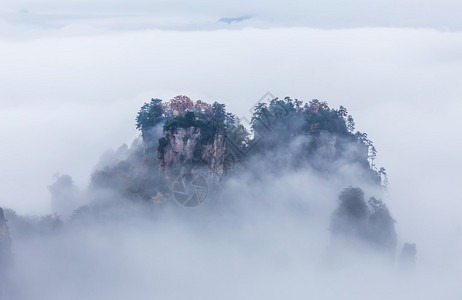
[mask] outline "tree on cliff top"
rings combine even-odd
[[[168,105],[171,110],[173,114],[173,116],[176,116],[181,115],[187,111],[195,110],[194,109],[194,102],[188,97],[183,95],[179,95],[170,100],[169,104]]]
[[[136,118],[136,128],[140,130],[144,139],[148,138],[149,132],[157,125],[161,123],[165,120],[164,113],[164,109],[162,105],[162,100],[153,98],[149,103],[145,103],[141,108]]]
[[[226,112],[225,105],[216,102],[211,105],[198,99],[195,104],[188,96],[177,96],[166,103],[162,103],[162,100],[153,98],[149,103],[145,103],[141,108],[136,118],[136,128],[140,130],[144,140],[149,139],[149,132],[157,125],[166,122],[163,130],[181,127],[185,128],[193,126],[199,127],[204,130],[209,129],[215,133],[235,124],[235,115]]]
[[[381,200],[371,197],[367,204],[364,198],[364,192],[359,188],[350,187],[343,190],[339,196],[339,205],[333,214],[331,220],[331,232],[334,237],[342,237],[351,239],[353,241],[362,241],[375,248],[389,254],[393,255],[396,248],[396,242],[397,238],[394,224],[395,222],[386,206]]]
[[[268,153],[286,148],[291,144],[293,140],[304,140],[303,150],[298,154],[295,165],[307,163],[319,170],[328,170],[335,162],[359,164],[370,176],[371,181],[380,183],[381,174],[374,164],[376,149],[365,133],[355,132],[355,124],[352,117],[342,105],[339,109],[330,108],[327,103],[314,99],[307,103],[287,97],[283,99],[276,98],[267,103],[258,103],[255,107],[251,121],[251,125],[254,135],[253,142],[256,146],[255,151],[261,153]]]
[[[315,99],[305,103],[299,100],[288,97],[282,99],[276,98],[267,103],[260,103],[255,107],[251,122],[251,126],[254,135],[252,139],[247,141],[243,139],[235,141],[234,137],[248,136],[248,134],[232,134],[235,132],[246,131],[233,114],[226,112],[226,105],[216,102],[211,105],[200,100],[193,102],[188,96],[176,96],[165,104],[159,99],[152,99],[150,103],[145,103],[138,114],[136,127],[140,130],[145,141],[151,143],[149,147],[158,151],[158,141],[159,135],[153,135],[152,129],[159,124],[164,124],[163,128],[164,132],[183,128],[196,127],[201,130],[201,139],[204,145],[212,142],[217,134],[221,133],[226,137],[232,137],[233,152],[245,153],[243,159],[249,156],[248,145],[252,146],[252,154],[264,153],[268,154],[275,150],[285,149],[294,141],[304,141],[299,152],[292,156],[294,160],[290,164],[300,166],[308,164],[319,171],[325,171],[334,166],[333,162],[354,163],[361,165],[373,182],[381,183],[381,176],[374,164],[376,149],[365,133],[354,132],[355,128],[354,120],[343,105],[338,109],[330,108],[327,103]]]

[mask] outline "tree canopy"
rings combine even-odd
[[[379,169],[375,166],[376,148],[366,134],[356,131],[354,119],[343,105],[336,109],[330,108],[326,102],[314,99],[306,103],[289,97],[272,99],[269,103],[258,103],[255,107],[250,123],[251,133],[233,114],[226,111],[226,105],[216,102],[209,104],[201,100],[193,101],[188,96],[180,95],[164,103],[159,99],[153,99],[141,107],[136,119],[136,128],[140,130],[145,141],[150,142],[151,146],[164,145],[165,141],[159,144],[158,136],[150,134],[156,126],[163,125],[164,132],[182,128],[197,127],[201,132],[201,141],[205,144],[211,143],[219,133],[226,137],[227,151],[227,157],[239,157],[239,161],[247,159],[252,155],[285,148],[297,137],[304,137],[306,141],[303,147],[303,152],[296,154],[295,165],[303,164],[310,161],[315,168],[321,169],[325,168],[334,161],[342,161],[361,164],[370,174],[373,181],[386,182],[386,173],[384,168]]]
[[[140,130],[144,139],[148,138],[148,133],[156,126],[162,123],[165,119],[164,112],[164,108],[162,105],[162,100],[153,98],[149,103],[145,103],[141,108],[137,115],[136,120],[136,128]]]

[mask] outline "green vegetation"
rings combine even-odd
[[[390,214],[388,209],[385,204],[381,200],[371,197],[367,204],[364,198],[364,192],[358,187],[350,187],[343,190],[339,196],[339,205],[332,216],[331,223],[331,231],[334,236],[345,236],[359,240],[377,248],[377,249],[388,253],[392,256],[395,250],[397,240],[395,228],[395,221]]]
[[[153,99],[148,103],[144,104],[138,114],[136,126],[141,132],[144,140],[151,152],[158,150],[158,158],[163,159],[164,150],[168,143],[168,137],[160,137],[152,134],[153,128],[163,123],[163,133],[174,132],[179,128],[189,128],[194,127],[200,130],[200,142],[194,150],[194,161],[201,161],[204,146],[212,143],[219,133],[226,138],[226,159],[232,159],[232,163],[226,163],[231,167],[237,161],[242,162],[256,155],[287,148],[295,138],[304,138],[301,153],[292,154],[295,158],[292,164],[296,166],[302,166],[308,163],[313,167],[319,170],[327,170],[333,166],[332,162],[341,161],[362,165],[370,174],[373,181],[386,182],[386,173],[384,168],[378,169],[374,163],[377,151],[365,133],[355,132],[355,123],[353,118],[343,106],[338,109],[330,108],[327,104],[316,99],[312,100],[307,103],[288,97],[282,99],[276,98],[267,103],[257,103],[250,123],[253,135],[247,130],[233,114],[226,112],[225,105],[216,102],[211,105],[199,100],[195,102],[185,96],[178,96],[165,103],[158,99]]]
[[[185,96],[177,96],[168,103],[163,104],[161,99],[152,99],[149,103],[145,103],[141,108],[136,118],[136,128],[140,130],[145,141],[149,141],[151,137],[149,133],[153,128],[164,122],[163,131],[171,131],[177,128],[184,128],[195,127],[200,129],[203,142],[208,143],[212,142],[217,133],[221,132],[223,133],[235,123],[235,116],[226,112],[225,105],[216,102],[211,105],[199,100],[195,103]]]
[[[266,153],[278,149],[285,149],[295,137],[304,137],[303,151],[295,161],[296,166],[309,160],[311,166],[319,170],[328,169],[332,162],[341,161],[360,164],[370,175],[371,180],[375,182],[386,181],[386,173],[383,168],[378,170],[374,163],[377,151],[365,133],[355,132],[355,123],[352,116],[348,114],[346,108],[342,106],[338,109],[329,108],[326,102],[315,99],[307,103],[287,97],[283,99],[275,98],[269,103],[260,103],[256,105],[251,122],[254,138],[250,143],[256,144],[255,153]]]
[[[225,133],[226,129],[234,123],[234,115],[226,113],[225,106],[226,105],[215,102],[212,106],[212,113],[205,113],[200,111],[188,110],[183,113],[168,119],[167,120],[164,125],[164,131],[171,131],[177,128],[184,128],[195,127],[200,129],[202,142],[206,144],[212,143],[215,137],[219,133]]]
[[[346,137],[353,137],[354,123],[353,118],[348,113],[346,109],[342,105],[338,110],[329,108],[326,102],[321,102],[315,99],[305,104],[298,100],[287,97],[283,99],[274,98],[269,104],[264,103],[260,103],[255,107],[253,116],[251,121],[252,129],[257,132],[264,132],[270,129],[285,129],[285,135],[289,134],[309,134],[317,137],[321,132],[327,132]]]
[[[201,137],[205,143],[213,142],[214,136],[221,130],[220,126],[216,126],[212,120],[208,119],[201,115],[192,111],[188,111],[183,114],[167,120],[164,125],[164,131],[173,131],[177,128],[184,128],[195,127],[201,129]]]
[[[161,105],[162,100],[153,98],[149,103],[145,103],[141,108],[136,118],[136,128],[140,130],[144,139],[148,139],[149,134],[157,125],[165,121],[164,110],[162,104]]]

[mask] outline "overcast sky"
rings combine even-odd
[[[212,1],[208,0],[196,1],[175,0],[171,1],[149,1],[143,0],[127,1],[119,0],[111,1],[105,0],[89,1],[75,0],[59,1],[3,0],[0,8],[1,18],[8,24],[29,26],[33,28],[60,28],[80,26],[91,26],[95,28],[127,29],[134,30],[150,28],[171,28],[188,30],[195,29],[214,29],[227,26],[216,22],[221,18],[249,17],[241,24],[232,26],[237,27],[243,26],[272,27],[305,26],[315,28],[395,27],[430,28],[441,30],[462,30],[460,16],[462,9],[462,2],[455,0],[432,1],[428,0],[378,0],[374,1],[356,0],[343,1],[339,0],[317,1],[282,1],[278,0],[262,1]]]

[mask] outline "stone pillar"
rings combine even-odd
[[[11,241],[7,224],[7,220],[5,218],[4,213],[2,208],[0,208],[0,298],[3,299],[7,294],[7,275],[8,269],[11,264],[12,260]]]

